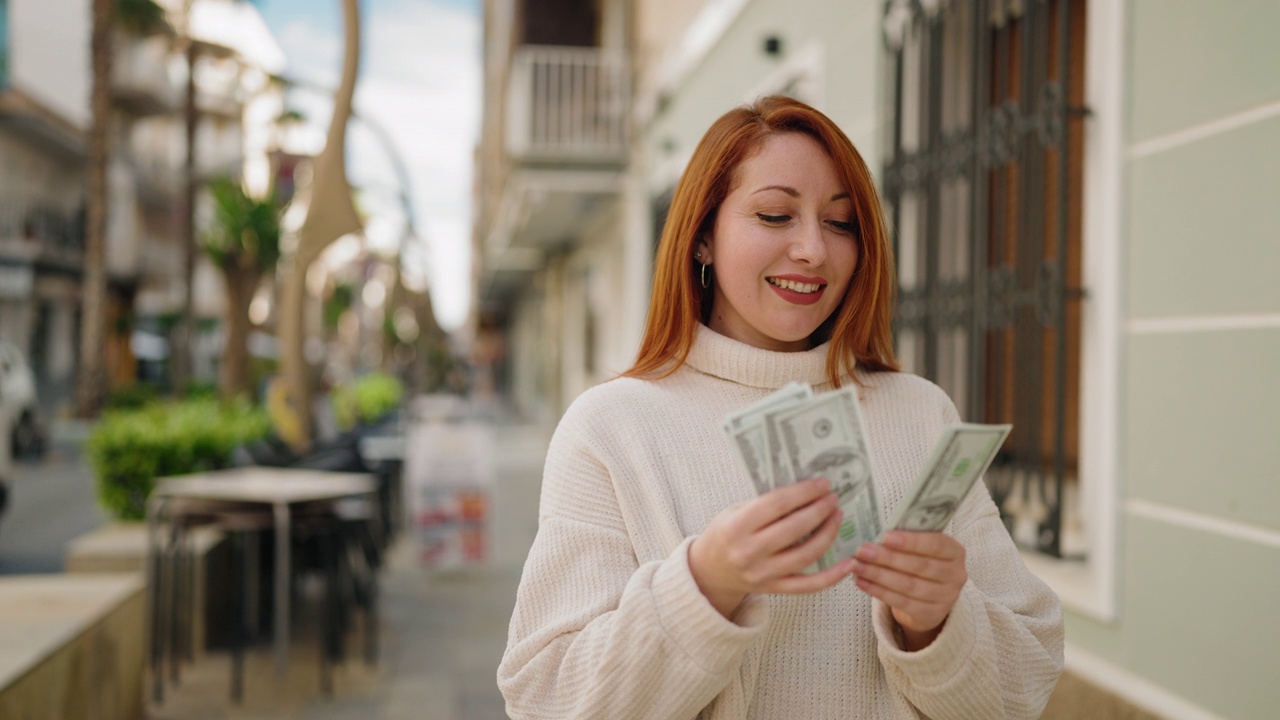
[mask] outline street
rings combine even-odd
[[[65,546],[72,539],[105,523],[107,519],[97,504],[92,472],[81,449],[82,438],[55,437],[42,460],[23,459],[13,463],[14,477],[9,478],[10,488],[9,506],[0,519],[0,575],[62,572]]]

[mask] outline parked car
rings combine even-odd
[[[10,447],[14,457],[38,455],[43,452],[45,444],[45,434],[40,421],[35,377],[18,348],[9,342],[0,341],[0,432],[7,426],[11,434]]]

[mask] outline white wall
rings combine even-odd
[[[665,93],[669,100],[660,110],[654,97],[640,97],[637,103],[640,113],[654,112],[643,131],[644,152],[652,166],[649,189],[655,193],[673,185],[705,130],[720,115],[763,94],[777,92],[791,82],[801,87],[800,97],[828,114],[850,137],[875,173],[881,164],[879,143],[881,35],[880,22],[881,3],[870,0],[810,0],[799,13],[794,3],[783,0],[718,0],[704,4],[703,13],[661,57],[651,59],[657,65],[641,69],[642,76],[654,79],[643,83],[649,93]],[[775,57],[764,53],[765,37],[780,38],[782,51]],[[707,28],[720,29],[713,42],[706,41]],[[706,20],[719,18],[718,24]]]
[[[9,0],[10,60],[11,84],[49,107],[80,128],[87,129],[90,122],[89,98],[91,81],[90,32],[90,15],[87,0]]]

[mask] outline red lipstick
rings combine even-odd
[[[826,281],[821,278],[792,274],[773,276],[769,279],[790,281],[794,283],[811,284],[820,285],[816,292],[804,293],[781,287],[771,282],[766,281],[772,291],[788,302],[799,305],[812,305],[820,300],[826,289]]]

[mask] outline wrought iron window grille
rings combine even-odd
[[[1078,413],[1079,306],[1085,294],[1079,283],[1079,199],[1081,119],[1089,112],[1082,105],[1083,0],[887,0],[883,25],[893,89],[892,154],[881,178],[901,271],[895,334],[904,363],[947,389],[966,418],[986,422],[1013,422],[1014,430],[985,479],[1007,527],[1019,545],[1056,557],[1080,555],[1082,549],[1064,546],[1064,507],[1078,487],[1075,477]]]

